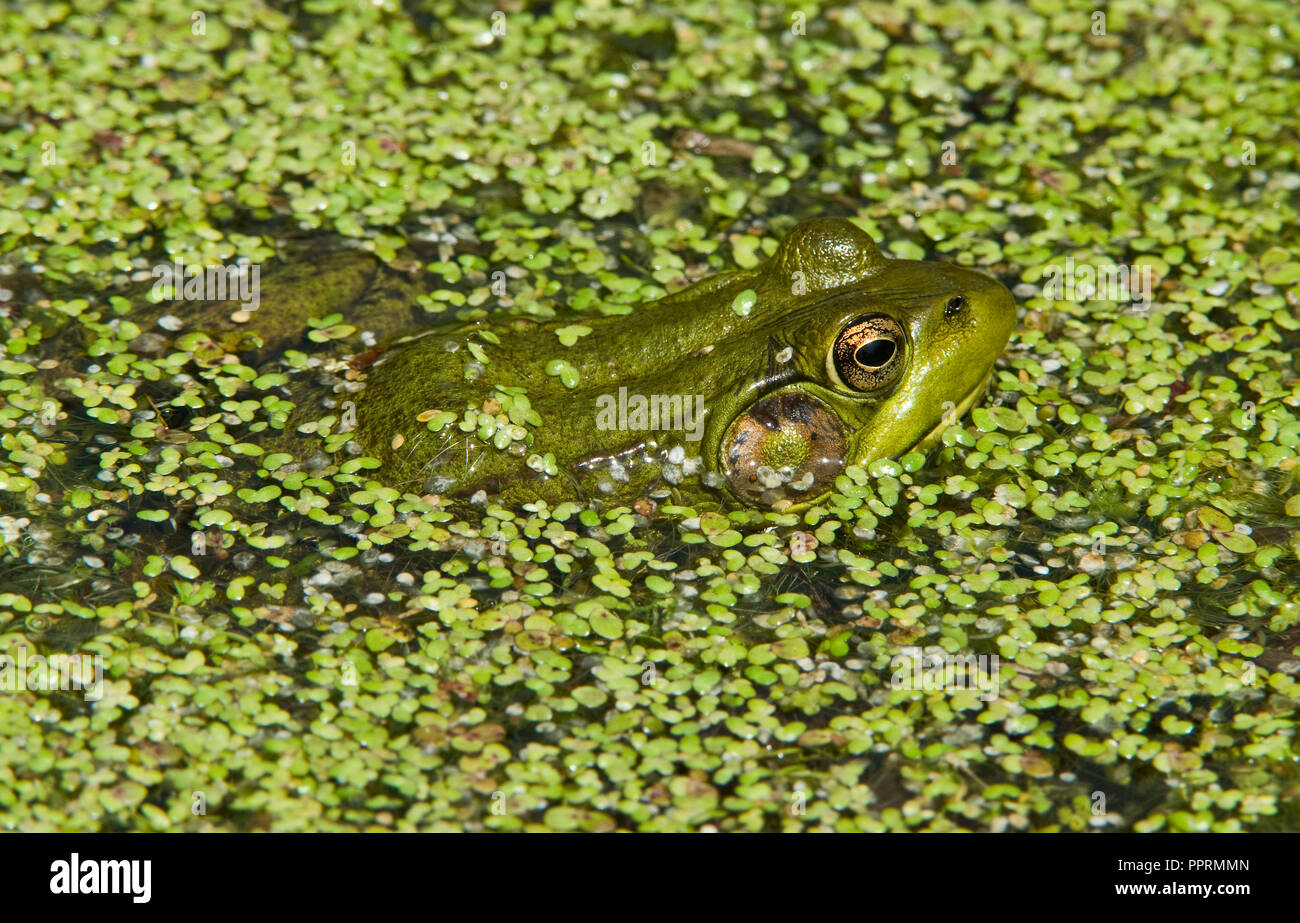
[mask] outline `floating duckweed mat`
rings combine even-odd
[[[796,4],[528,4],[224,2],[206,14],[170,2],[20,2],[0,11],[0,330],[0,653],[0,828],[18,830],[1297,830],[1296,676],[1300,641],[1300,261],[1299,17],[1287,2],[1108,3],[1103,13],[1056,2]],[[666,495],[633,504],[459,504],[385,484],[373,458],[329,454],[347,442],[337,400],[292,401],[294,384],[327,379],[344,388],[382,320],[302,312],[293,347],[268,353],[238,327],[212,336],[181,303],[150,305],[148,280],[157,264],[267,265],[368,251],[418,286],[414,316],[621,312],[713,272],[756,265],[795,221],[825,214],[852,217],[896,257],[941,259],[988,270],[1013,288],[1024,313],[984,403],[946,431],[938,451],[845,471],[830,499],[802,512],[691,508]],[[97,693],[37,678],[63,656],[103,668]],[[1124,269],[1151,284],[1109,299],[1083,266]],[[308,459],[278,448],[291,419],[321,443]],[[975,687],[956,684],[952,664],[974,664]]]

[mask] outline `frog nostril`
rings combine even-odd
[[[876,339],[868,342],[859,347],[854,354],[854,359],[859,365],[869,368],[879,368],[884,366],[893,356],[896,351],[896,345],[889,339]]]
[[[963,295],[956,295],[947,302],[944,312],[945,317],[950,318],[959,313],[965,305],[966,301]]]

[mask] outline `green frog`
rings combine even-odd
[[[779,509],[802,508],[827,494],[845,468],[926,446],[981,396],[1014,325],[1015,305],[1010,291],[989,275],[945,263],[885,258],[869,235],[845,219],[815,219],[795,225],[765,265],[713,276],[625,315],[573,315],[551,320],[498,312],[473,322],[429,324],[416,305],[416,286],[356,251],[288,270],[265,288],[262,304],[243,325],[257,330],[258,344],[280,350],[302,335],[304,316],[341,311],[366,334],[347,376],[335,375],[323,403],[353,440],[334,461],[357,453],[379,460],[376,478],[404,491],[507,503],[600,499],[613,504],[667,498]],[[320,403],[301,400],[288,432],[322,414]]]

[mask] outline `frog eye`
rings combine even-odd
[[[723,469],[734,493],[753,503],[771,505],[783,500],[796,501],[812,499],[826,492],[844,467],[847,444],[844,428],[836,415],[821,402],[798,392],[781,392],[759,400],[731,424],[722,444]]]
[[[876,390],[893,382],[903,367],[906,342],[901,326],[889,316],[878,315],[855,319],[847,324],[840,332],[828,356],[828,371],[835,383],[853,390],[863,392]]]

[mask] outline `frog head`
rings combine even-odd
[[[748,315],[716,349],[718,364],[728,366],[728,391],[715,395],[704,439],[703,457],[733,494],[752,504],[783,506],[805,503],[828,491],[837,475],[848,465],[862,465],[927,445],[971,406],[983,392],[1016,320],[1011,292],[990,275],[945,263],[885,258],[868,234],[844,219],[817,219],[797,225],[750,284],[757,297]]]

